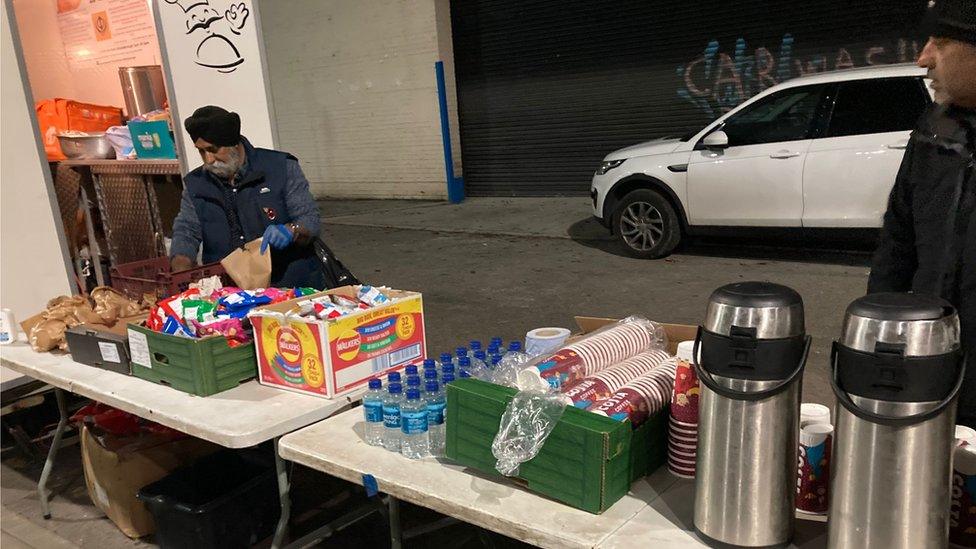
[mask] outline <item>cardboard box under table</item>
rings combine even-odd
[[[315,396],[331,398],[352,392],[366,384],[369,379],[423,360],[426,356],[425,332],[422,296],[415,292],[383,289],[383,293],[391,299],[389,303],[331,320],[321,320],[313,316],[285,315],[290,311],[297,311],[299,302],[330,294],[356,299],[356,288],[351,285],[256,309],[249,317],[253,325],[257,349],[259,383]]]
[[[604,512],[627,493],[632,482],[649,474],[666,462],[668,409],[664,408],[635,429],[629,421],[622,422],[573,407],[567,407],[537,455],[521,465],[517,479],[529,489],[579,509],[598,514]],[[517,390],[474,379],[460,379],[448,386],[447,397],[446,455],[450,459],[488,474],[499,475],[491,447],[505,409]],[[664,324],[669,340],[668,351],[674,355],[678,342],[695,338],[696,327]],[[584,334],[590,332],[614,320],[579,317],[577,321]]]

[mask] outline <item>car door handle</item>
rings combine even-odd
[[[787,150],[781,150],[768,155],[774,159],[786,159],[798,156],[801,153]]]
[[[887,148],[890,149],[902,150],[907,149],[908,141],[904,140],[886,145]]]

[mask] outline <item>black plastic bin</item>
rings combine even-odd
[[[154,518],[157,528],[154,541],[162,548],[233,548],[248,547],[273,534],[280,512],[279,498],[273,459],[269,452],[258,450],[231,451],[221,450],[190,465],[176,470],[162,479],[143,488],[138,494],[138,498],[145,503]]]

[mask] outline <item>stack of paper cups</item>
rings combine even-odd
[[[812,514],[826,514],[828,509],[828,494],[832,441],[833,426],[828,423],[818,423],[814,422],[801,426],[798,459],[799,471],[797,485],[796,508],[800,511]]]
[[[692,363],[694,341],[679,342],[677,349],[677,362],[673,390],[671,400],[668,439],[669,450],[668,466],[672,474],[685,478],[694,478],[697,454],[698,418],[700,390],[699,382]]]
[[[976,440],[976,431],[964,426],[956,426],[957,443],[953,455],[953,468],[951,490],[949,545],[952,549],[976,547],[976,444],[970,441]],[[966,437],[960,440],[960,435]]]

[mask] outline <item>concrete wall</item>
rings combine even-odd
[[[460,176],[460,153],[448,0],[377,0],[361,1],[335,0],[263,0],[259,2],[280,147],[298,156],[317,196],[369,198],[446,198],[446,186],[434,65],[437,60],[445,61],[455,165]]]
[[[0,306],[11,309],[19,321],[40,311],[51,297],[73,292],[69,279],[66,249],[59,214],[53,198],[53,186],[40,143],[36,121],[33,115],[33,103],[26,77],[16,55],[14,34],[16,27],[6,2],[0,2],[2,11],[0,51],[0,108],[3,114],[3,122],[0,126],[0,245]]]

